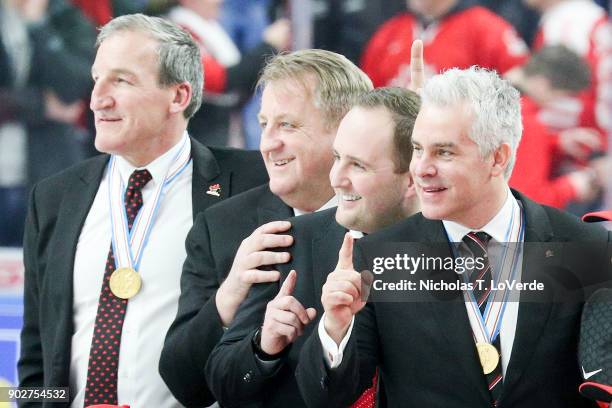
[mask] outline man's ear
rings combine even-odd
[[[190,102],[192,97],[192,89],[191,84],[187,82],[185,82],[172,86],[173,92],[174,93],[172,102],[170,106],[170,113],[178,113],[182,112],[186,109]]]
[[[413,177],[409,171],[406,171],[406,175],[404,178],[404,184],[405,182],[407,187],[404,196],[406,199],[410,199],[416,196],[416,189]]]
[[[407,209],[407,214],[411,215],[419,211],[420,211],[420,204],[416,192],[416,186],[413,178],[409,171],[406,171],[407,176],[403,181],[408,183],[406,190],[404,194],[404,202]]]
[[[493,155],[492,173],[490,173],[494,176],[504,176],[505,170],[509,165],[512,154],[512,149],[508,143],[502,143],[498,148],[494,150]]]

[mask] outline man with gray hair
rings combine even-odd
[[[577,393],[581,379],[576,352],[580,315],[584,300],[560,298],[558,278],[572,277],[571,288],[588,297],[587,284],[610,278],[609,259],[603,259],[609,235],[605,230],[583,224],[568,214],[540,205],[507,187],[522,129],[518,92],[493,72],[474,67],[466,70],[452,69],[427,81],[422,94],[422,107],[416,119],[413,134],[414,151],[410,169],[423,212],[355,242],[355,258],[351,239],[346,240],[339,252],[338,266],[328,277],[322,291],[323,314],[318,327],[303,346],[295,376],[308,407],[344,407],[364,389],[378,366],[383,391],[379,406],[452,407],[466,408],[515,407],[586,407],[590,404]],[[370,294],[376,302],[365,303],[366,289],[358,272],[389,248],[384,243],[406,243],[404,256],[451,260],[451,266],[424,267],[406,274],[389,267],[374,279],[411,279],[418,289],[401,292],[380,290],[373,284]],[[590,259],[570,257],[549,247],[551,241],[563,245],[585,244],[593,255]],[[499,281],[512,283],[541,282],[543,286],[518,294],[492,284]],[[462,258],[472,260],[467,271],[452,267]],[[589,271],[574,270],[588,263]]]
[[[264,69],[258,85],[263,88],[259,120],[262,131],[260,148],[271,182],[209,209],[199,216],[187,238],[187,258],[183,270],[178,314],[168,333],[160,361],[160,372],[172,391],[184,405],[201,406],[214,400],[207,387],[204,368],[210,354],[222,335],[224,327],[229,327],[239,306],[247,295],[252,283],[259,281],[278,281],[280,274],[268,266],[289,261],[289,253],[284,250],[293,243],[293,237],[287,233],[291,225],[286,218],[335,206],[335,197],[328,176],[334,160],[332,145],[340,121],[359,96],[372,88],[370,79],[344,56],[324,50],[308,49],[277,55]]]
[[[24,244],[25,281],[23,330],[21,337],[21,356],[18,366],[21,387],[69,387],[70,406],[80,407],[98,404],[125,404],[137,407],[180,407],[157,372],[163,337],[175,314],[179,295],[179,274],[185,257],[184,240],[196,214],[225,198],[265,182],[266,175],[258,153],[227,149],[210,149],[190,139],[186,131],[189,119],[200,107],[203,78],[199,49],[187,33],[163,19],[136,14],[116,18],[103,27],[98,37],[96,58],[92,68],[93,86],[90,107],[94,113],[96,130],[95,148],[105,153],[42,181],[34,187],[31,197]],[[49,406],[52,402],[43,401],[42,406]]]

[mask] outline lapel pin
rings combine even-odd
[[[205,193],[211,195],[218,197],[220,197],[220,192],[221,188],[219,183],[215,183],[217,184],[210,185],[208,191]]]
[[[545,254],[546,258],[549,258],[554,256],[554,252],[551,250],[549,249],[545,251]]]

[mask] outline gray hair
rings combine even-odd
[[[487,156],[504,143],[508,143],[511,148],[511,157],[504,174],[507,180],[510,176],[514,165],[517,149],[523,129],[521,115],[520,94],[508,81],[501,79],[495,71],[490,71],[473,65],[468,69],[462,70],[454,68],[433,77],[427,81],[422,93],[422,105],[432,105],[440,107],[467,107],[474,118],[468,137],[477,144],[483,157]]]
[[[358,96],[372,89],[373,85],[368,76],[344,56],[330,51],[315,49],[306,49],[287,53],[281,53],[272,58],[265,66],[258,82],[257,87],[261,89],[269,83],[281,80],[295,80],[304,83],[310,78],[314,78],[316,82],[313,98],[315,106],[324,112],[327,129],[332,129],[338,126],[341,120],[354,104]]]
[[[159,86],[173,85],[188,82],[192,88],[192,96],[189,104],[183,113],[188,120],[199,108],[202,102],[203,76],[203,70],[199,48],[192,38],[190,34],[171,22],[161,18],[148,16],[141,14],[131,14],[115,18],[101,28],[96,41],[96,50],[104,40],[119,32],[130,31],[137,31],[149,35],[158,42],[157,50],[159,66]]]
[[[390,115],[394,125],[393,143],[395,152],[395,165],[397,173],[403,173],[408,171],[413,152],[412,137],[412,133],[415,121],[421,104],[419,95],[412,91],[404,88],[392,87],[381,87],[368,92],[362,95],[358,98],[355,106],[370,109],[384,107]]]

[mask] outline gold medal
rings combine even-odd
[[[131,298],[137,294],[141,288],[142,282],[140,275],[132,268],[124,267],[115,270],[111,275],[109,285],[113,294],[119,298],[123,299],[127,299]]]
[[[490,373],[494,371],[498,364],[500,356],[496,348],[492,344],[486,343],[476,343],[476,346],[480,361],[485,375]]]

